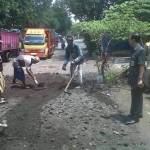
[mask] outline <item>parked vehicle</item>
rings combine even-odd
[[[40,28],[27,28],[26,30],[25,28],[24,41],[24,54],[32,55],[37,56],[41,58],[49,58],[53,55],[55,47],[55,34],[54,30],[50,29]]]
[[[55,32],[55,46],[58,47],[59,39],[58,33]]]
[[[65,48],[65,38],[64,37],[60,35],[59,38],[61,45],[61,49],[64,50]]]
[[[9,61],[11,57],[17,55],[18,52],[20,48],[19,45],[19,32],[14,32],[6,30],[0,30],[0,54],[2,57],[3,61]]]

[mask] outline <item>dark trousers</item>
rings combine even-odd
[[[138,87],[133,87],[135,88],[131,88],[131,108],[130,113],[134,118],[138,118],[142,117],[143,113],[143,89]]]

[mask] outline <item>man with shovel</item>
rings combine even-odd
[[[67,38],[66,39],[68,44],[66,48],[65,57],[65,61],[62,67],[62,70],[66,70],[66,67],[70,60],[71,62],[70,69],[70,73],[71,77],[73,77],[75,72],[78,71],[79,75],[80,83],[81,86],[83,82],[82,75],[82,70],[81,65],[83,62],[83,54],[81,50],[78,46],[79,45],[74,44],[73,39],[73,37],[71,36],[67,36]]]
[[[35,64],[39,62],[40,61],[39,57],[32,56],[28,55],[19,55],[19,56],[15,58],[13,62],[14,74],[13,82],[14,84],[16,83],[16,79],[20,80],[21,82],[22,80],[23,88],[29,88],[26,85],[25,80],[25,76],[24,72],[23,67],[25,67],[27,72],[29,75],[34,81],[37,86],[39,85],[39,84],[31,69],[32,64]]]

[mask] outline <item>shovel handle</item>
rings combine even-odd
[[[65,92],[67,93],[67,91],[75,75],[77,67],[79,66],[77,65],[73,74],[71,78],[66,87],[64,91]]]

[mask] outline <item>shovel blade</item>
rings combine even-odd
[[[71,92],[70,92],[66,90],[64,90],[64,93],[67,94],[71,95]]]

